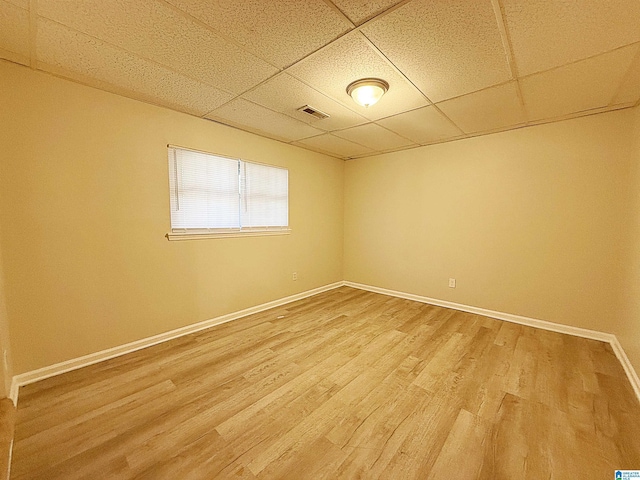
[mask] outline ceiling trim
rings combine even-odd
[[[633,106],[631,102],[627,103],[610,106],[599,107],[554,117],[537,120],[528,122],[527,126],[533,126],[557,122],[588,116],[625,109]]]
[[[267,99],[261,97],[260,88],[268,90],[269,82],[280,82],[290,78],[280,76],[286,74],[297,81],[291,80],[290,88],[301,95],[303,91],[320,101],[324,99],[330,100],[335,109],[350,118],[350,112],[359,117],[364,123],[346,126],[349,123],[335,123],[317,135],[327,135],[345,139],[355,145],[369,148],[366,135],[354,135],[359,141],[340,136],[340,132],[348,131],[354,127],[374,124],[398,136],[394,141],[389,140],[389,144],[401,143],[400,138],[413,142],[413,140],[385,126],[381,120],[431,106],[435,108],[431,112],[445,119],[441,125],[453,135],[453,129],[460,134],[455,137],[423,143],[415,142],[421,146],[429,145],[521,128],[525,126],[545,124],[583,116],[617,110],[640,105],[640,99],[623,103],[623,100],[633,100],[635,91],[631,82],[635,74],[635,68],[640,60],[640,36],[629,33],[621,38],[632,42],[620,46],[616,43],[606,43],[608,50],[593,54],[597,49],[589,48],[581,49],[581,55],[589,55],[584,57],[554,66],[547,64],[539,65],[547,69],[520,76],[519,72],[527,58],[514,48],[518,43],[519,27],[526,29],[535,27],[537,23],[525,19],[521,25],[511,19],[510,0],[490,0],[493,18],[487,0],[483,0],[486,16],[482,22],[491,26],[492,38],[491,51],[492,59],[501,64],[505,59],[508,66],[507,74],[493,80],[502,82],[463,93],[459,93],[471,87],[467,84],[450,92],[457,95],[435,102],[426,94],[432,90],[423,84],[424,92],[412,79],[412,75],[404,72],[395,62],[402,63],[399,59],[395,59],[393,51],[387,51],[383,42],[380,49],[375,42],[376,36],[371,33],[370,38],[366,29],[383,21],[381,27],[392,29],[400,39],[407,34],[402,31],[401,24],[396,24],[394,17],[410,17],[414,11],[414,7],[420,7],[418,0],[399,0],[371,1],[366,6],[364,0],[354,0],[359,4],[352,10],[347,0],[316,0],[316,7],[321,10],[335,28],[329,34],[325,31],[317,36],[317,39],[295,53],[269,59],[262,57],[270,55],[268,50],[264,50],[261,44],[243,41],[244,36],[239,37],[222,22],[203,16],[199,10],[190,8],[190,0],[151,0],[151,4],[162,8],[164,15],[174,21],[187,22],[183,28],[198,30],[201,35],[212,35],[217,42],[227,46],[222,51],[231,55],[247,56],[245,64],[258,63],[265,69],[264,73],[251,76],[240,90],[229,91],[233,86],[225,81],[219,81],[216,76],[211,77],[205,73],[189,69],[185,72],[180,68],[181,63],[173,61],[171,55],[156,55],[156,50],[147,51],[130,42],[120,44],[117,39],[122,32],[116,31],[116,36],[80,26],[72,22],[67,25],[64,16],[51,15],[58,20],[49,19],[44,9],[45,5],[49,0],[9,0],[9,3],[16,4],[20,9],[20,13],[15,15],[15,28],[19,35],[20,54],[7,52],[0,47],[0,57],[16,63],[82,84],[108,91],[154,105],[171,108],[197,117],[204,118],[247,131],[288,144],[293,144],[297,142],[289,140],[290,136],[279,138],[275,135],[238,124],[233,120],[228,121],[223,118],[216,118],[216,111],[235,100],[249,102],[261,107],[265,116],[271,112],[282,117],[283,121],[287,118],[314,128],[314,123],[299,118],[294,111],[281,107]],[[296,76],[296,66],[304,66],[308,60],[322,59],[332,52],[335,45],[340,42],[357,42],[359,47],[372,49],[378,57],[370,57],[375,64],[384,69],[394,82],[398,91],[406,90],[414,102],[403,106],[412,108],[389,116],[390,112],[382,111],[385,117],[379,119],[375,114],[368,118],[349,98],[338,92],[339,84],[365,68],[344,69],[343,75],[334,79],[330,89],[314,79],[321,78],[323,71],[306,79]],[[598,58],[608,54],[614,57],[624,57],[624,62],[631,60],[628,65],[621,60],[617,63],[616,78],[622,77],[621,83],[604,82],[598,90],[602,95],[597,104],[602,106],[556,116],[530,120],[529,111],[534,111],[538,105],[537,101],[524,96],[525,90],[529,95],[528,84],[530,77],[552,72],[549,77],[564,75],[560,69],[591,60],[595,63],[599,62]],[[50,61],[51,63],[41,61],[45,52],[41,49],[46,45],[42,43],[49,26],[59,25],[62,29],[58,33],[62,36],[68,31],[82,35],[85,42],[100,42],[97,48],[112,49],[116,58],[121,52],[127,54],[134,65],[139,64],[147,67],[152,71],[157,70],[154,75],[155,80],[175,75],[181,77],[175,81],[192,84],[196,93],[198,87],[211,92],[211,100],[199,100],[197,95],[193,97],[183,95],[170,89],[166,91],[162,87],[147,89],[144,82],[138,81],[132,83],[120,81],[118,75],[113,76],[111,70],[92,78],[95,73],[71,61],[65,62],[64,56]],[[504,117],[519,122],[511,125],[473,132],[464,130],[452,119],[456,118],[464,124],[466,123],[451,110],[451,118],[444,112],[449,110],[443,102],[471,96],[509,83],[509,106],[515,110],[516,106],[524,113],[525,119],[520,118],[520,111],[517,117]],[[575,31],[571,30],[567,34],[573,34],[576,42],[580,40],[579,34],[584,36],[587,32],[579,21]],[[476,115],[479,120],[487,113],[483,111],[486,102],[482,103],[480,98],[477,105],[481,105],[478,112],[467,110],[468,115]],[[377,150],[375,154],[415,148],[411,145],[386,150]],[[260,19],[260,11],[263,6],[256,0],[250,4]],[[602,28],[602,36],[608,32],[614,36],[616,25],[609,25],[606,29]],[[478,72],[488,69],[478,59],[474,64]],[[546,115],[555,115],[569,110],[560,110],[546,109]],[[445,14],[442,27],[443,35],[447,34],[446,21],[451,19]],[[561,26],[566,24],[569,29],[572,24],[566,22],[553,30],[558,35],[562,34]],[[120,5],[122,15],[127,15],[127,0]],[[588,95],[592,92],[585,86],[584,91],[578,90],[575,95]],[[461,108],[468,104],[473,105],[474,99],[470,97],[469,101],[460,100]],[[372,154],[359,153],[353,157],[339,156],[339,158],[367,157]],[[423,41],[429,41],[430,32],[416,33],[424,36]],[[179,46],[187,48],[198,44],[195,39],[192,44],[186,43]],[[446,71],[450,75],[457,71],[450,65]],[[280,35],[275,35],[275,41],[287,41]],[[330,58],[324,68],[329,71],[332,65]],[[576,104],[573,108],[585,108],[589,104]],[[124,22],[127,28],[133,29],[136,25]],[[548,37],[549,46],[553,46],[553,37]],[[388,146],[382,142],[372,141],[379,146]],[[472,33],[460,33],[461,38],[473,38],[464,36]],[[478,128],[487,128],[487,124],[478,124]],[[265,21],[271,20],[271,16],[263,15]],[[267,124],[263,124],[269,132],[273,129]],[[625,16],[624,10],[619,10],[618,15]],[[500,42],[495,37],[495,32],[500,34]],[[500,43],[503,49],[503,57],[499,52]],[[321,149],[323,153],[332,156],[337,156]],[[594,15],[601,11],[594,7],[593,11]],[[535,51],[536,43],[528,46]],[[427,73],[426,66],[422,66],[423,74]],[[288,134],[289,132],[275,128],[275,130]],[[461,3],[461,11],[468,11]],[[93,15],[89,9],[84,14]],[[10,41],[7,48],[14,48]],[[173,104],[174,100],[185,104]],[[308,16],[299,18],[309,21]],[[546,18],[541,12],[541,21]],[[292,16],[291,20],[295,22],[297,17]],[[495,116],[504,116],[496,111]],[[300,31],[301,36],[309,33]],[[545,55],[541,50],[536,54]],[[113,68],[118,67],[117,59]],[[201,3],[206,9],[206,1]],[[582,68],[578,64],[573,69]],[[281,94],[288,95],[286,89]],[[517,103],[513,97],[514,93],[517,97]],[[380,130],[375,131],[380,134],[385,133]],[[249,94],[257,90],[258,94]],[[415,104],[424,104],[417,108]],[[203,112],[215,106],[213,110]],[[16,12],[10,10],[11,16]],[[623,49],[629,50],[614,53]],[[263,101],[271,106],[263,105]],[[629,30],[634,26],[630,23]],[[64,66],[60,68],[53,64]],[[485,97],[491,97],[488,92]],[[446,50],[442,55],[447,56]],[[242,24],[242,17],[238,19]],[[501,122],[490,123],[494,125]],[[445,82],[447,77],[442,77]],[[247,96],[255,99],[250,100]],[[314,149],[304,146],[310,150]]]
[[[520,79],[524,79],[541,74],[564,68],[568,66],[583,62],[592,59],[609,54],[616,51],[628,48],[633,45],[640,46],[640,41],[629,43],[606,51],[576,60],[544,70],[539,71],[519,77]]]
[[[556,117],[518,124],[514,126],[507,126],[485,131],[469,133],[462,136],[455,137],[409,146],[383,151],[377,152],[373,154],[362,154],[346,158],[345,160],[361,159],[395,152],[436,145],[462,140],[510,131],[512,131],[568,120],[584,117],[631,108],[635,106],[640,106],[640,99],[635,105],[630,102],[613,106],[601,107]]]
[[[37,65],[37,71],[41,73],[45,74],[84,86],[120,96],[125,98],[162,108],[167,108],[180,113],[190,115],[196,118],[202,118],[200,113],[183,105],[176,104],[169,101],[164,101],[157,97],[126,88],[76,72],[44,62],[38,60]]]
[[[69,31],[85,36],[103,44],[111,47],[127,54],[155,65],[159,67],[174,73],[180,76],[205,85],[228,94],[232,96],[232,100],[240,95],[196,77],[187,74],[168,65],[126,49],[107,41],[84,32],[76,30],[69,26],[52,19],[43,17],[48,22],[54,23]],[[36,59],[36,66],[31,68],[37,68],[37,65],[42,64],[46,64],[46,62],[42,62]],[[85,76],[85,75],[69,70],[72,74]],[[111,84],[102,80],[96,79],[97,82]],[[75,77],[69,76],[70,80]],[[34,2],[38,0],[30,0]]]
[[[30,67],[30,57],[15,52],[0,48],[0,60],[4,60],[25,66]]]

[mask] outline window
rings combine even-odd
[[[288,222],[288,169],[269,166],[181,148],[168,146],[171,216],[171,231],[168,235],[169,240],[223,236],[266,235],[289,233]]]

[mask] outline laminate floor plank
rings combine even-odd
[[[615,469],[640,469],[640,406],[622,368],[609,344],[536,329],[477,315],[345,287],[339,288],[20,388],[11,477],[15,479],[276,479],[421,479],[462,478],[473,480],[611,478]]]

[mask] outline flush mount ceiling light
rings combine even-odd
[[[386,93],[389,88],[389,84],[383,80],[375,78],[365,78],[351,83],[347,88],[347,93],[352,97],[355,102],[364,107],[368,107],[378,102],[382,96]]]

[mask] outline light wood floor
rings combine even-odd
[[[199,479],[228,478],[347,479],[351,478],[432,479],[612,479],[614,469],[640,469],[640,408],[619,362],[607,344],[544,331],[474,315],[343,287],[282,307],[21,388],[12,465],[12,479]]]

